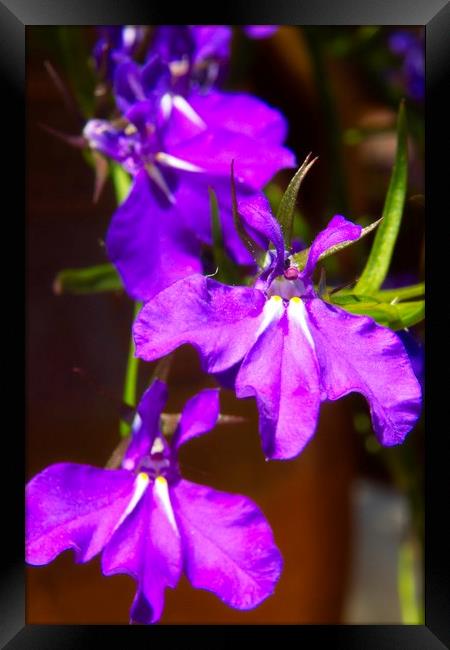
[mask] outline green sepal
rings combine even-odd
[[[407,146],[407,128],[404,101],[402,101],[399,109],[397,125],[397,151],[382,214],[383,222],[378,230],[372,246],[370,254],[364,269],[355,287],[355,292],[362,294],[372,293],[380,288],[387,275],[394,248],[400,228],[407,188],[408,169]]]
[[[293,225],[297,198],[300,186],[304,178],[311,167],[316,162],[317,158],[310,161],[311,154],[309,154],[291,180],[281,199],[276,216],[282,231],[286,250],[290,248],[293,230]]]
[[[112,291],[121,291],[123,287],[121,280],[113,265],[109,263],[99,265],[75,269],[66,269],[59,272],[56,277],[53,284],[53,289],[56,294],[85,294],[98,293]]]

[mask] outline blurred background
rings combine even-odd
[[[239,612],[226,607],[213,594],[192,589],[184,577],[175,591],[168,589],[162,623],[423,623],[423,417],[401,447],[381,449],[372,432],[365,400],[356,394],[322,406],[318,431],[303,453],[293,461],[265,463],[260,446],[254,400],[237,400],[231,392],[223,391],[222,412],[244,416],[245,422],[225,425],[186,446],[180,459],[184,477],[227,491],[245,494],[257,502],[270,522],[284,559],[284,570],[274,595],[253,611]],[[93,27],[27,27],[27,480],[52,463],[66,461],[104,466],[119,441],[118,428],[133,306],[121,291],[90,295],[56,295],[52,285],[59,270],[107,262],[103,239],[116,204],[112,185],[108,182],[97,203],[93,201],[94,175],[82,152],[49,133],[45,127],[76,136],[81,133],[83,122],[62,95],[46,61],[81,99],[93,92],[93,66],[88,57],[97,36]],[[424,279],[424,136],[423,103],[424,36],[422,27],[310,27],[282,26],[270,39],[249,40],[236,28],[226,87],[248,91],[281,110],[289,122],[288,146],[294,150],[300,163],[309,151],[320,158],[301,187],[296,235],[307,244],[336,212],[365,225],[380,218],[396,148],[395,118],[401,98],[405,98],[409,133],[409,183],[403,221],[386,288],[417,283]],[[128,576],[102,577],[98,558],[85,565],[76,565],[69,550],[47,566],[27,569],[27,624],[126,623],[135,588]],[[178,350],[171,373],[169,411],[177,411],[191,394],[213,382],[202,374],[196,352],[188,347]],[[353,282],[361,271],[371,244],[371,236],[326,261],[327,281],[335,286]],[[423,378],[423,323],[402,333],[419,379]],[[281,172],[268,189],[268,196],[276,203],[293,172]],[[140,364],[140,394],[151,376],[152,364]],[[71,78],[84,79],[83,88],[71,88]]]

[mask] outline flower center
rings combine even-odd
[[[169,484],[174,482],[179,476],[179,471],[168,444],[164,438],[160,435],[155,438],[149,454],[142,457],[136,467],[136,473],[145,473],[150,479],[154,481],[161,477],[165,479]]]
[[[306,290],[304,282],[298,278],[298,273],[297,269],[290,267],[284,274],[283,276],[279,276],[273,280],[267,291],[267,297],[280,296],[284,301],[288,301],[292,298],[297,297],[302,297]],[[286,272],[292,269],[292,278],[286,277]],[[294,272],[296,272],[295,278],[294,276]]]

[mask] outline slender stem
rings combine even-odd
[[[129,406],[136,407],[136,393],[138,376],[139,360],[135,355],[135,348],[132,335],[131,334],[128,356],[123,393],[123,402]],[[128,435],[131,428],[129,424],[122,419],[120,422],[120,435],[124,437]],[[141,303],[137,301],[134,303],[133,320],[134,320],[141,307]]]
[[[415,578],[414,547],[410,539],[400,545],[398,556],[398,593],[400,604],[402,620],[403,624],[424,624],[424,617],[423,608],[419,605],[418,600],[417,587]]]
[[[123,400],[125,404],[132,407],[136,407],[136,394],[138,375],[139,359],[135,357],[135,348],[132,334],[130,340],[126,370],[123,393]],[[111,163],[110,170],[116,196],[117,203],[119,204],[123,202],[128,194],[130,185],[130,180],[129,175],[125,172],[121,166],[115,163]],[[119,426],[120,434],[123,438],[129,434],[131,428],[129,424],[122,419]],[[133,319],[134,320],[142,304],[136,301],[134,304]]]

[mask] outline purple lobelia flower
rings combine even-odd
[[[160,416],[167,398],[166,385],[157,379],[142,397],[133,426],[132,438],[119,469],[101,469],[85,465],[63,463],[50,466],[32,479],[26,487],[26,561],[33,565],[47,564],[63,551],[74,548],[77,562],[87,562],[101,551],[103,575],[126,573],[137,581],[137,592],[130,611],[131,622],[155,623],[162,615],[165,587],[175,587],[184,568],[194,587],[212,591],[229,606],[243,610],[253,608],[272,593],[281,571],[282,561],[270,528],[262,513],[253,502],[243,496],[225,493],[181,479],[176,457],[179,448],[189,440],[213,428],[219,415],[218,389],[204,389],[186,403],[170,445],[161,433]]]
[[[90,146],[119,163],[134,179],[129,195],[113,216],[106,240],[108,253],[118,270],[129,294],[138,299],[147,299],[176,280],[201,270],[200,246],[212,242],[209,189],[213,188],[217,194],[224,244],[229,254],[238,264],[250,264],[253,260],[237,235],[232,216],[229,186],[231,160],[235,161],[237,192],[240,197],[254,195],[281,169],[295,165],[295,156],[282,145],[286,132],[286,122],[280,113],[254,97],[241,93],[225,93],[215,90],[200,92],[197,83],[192,81],[192,61],[199,63],[200,51],[205,58],[208,53],[205,28],[197,28],[196,46],[184,66],[182,56],[165,36],[166,52],[161,44],[162,56],[156,51],[143,67],[131,60],[120,63],[116,68],[114,79],[115,97],[125,118],[116,122],[94,119],[85,124],[84,134]]]
[[[392,33],[389,38],[389,47],[392,53],[402,58],[402,68],[400,73],[392,71],[391,76],[393,81],[406,91],[411,98],[416,101],[423,101],[425,94],[425,62],[423,32],[419,35],[404,30],[400,30]]]
[[[97,29],[98,37],[92,53],[96,69],[99,74],[108,78],[112,78],[116,64],[131,59],[143,40],[145,31],[143,26],[129,25],[122,26],[114,25],[102,26]]]
[[[278,30],[279,26],[277,25],[247,25],[243,28],[246,35],[251,38],[258,39],[267,38],[271,36]]]
[[[380,443],[387,446],[401,443],[418,418],[421,406],[421,390],[404,347],[398,336],[369,317],[354,315],[321,299],[315,290],[312,278],[314,269],[321,255],[330,248],[342,242],[358,239],[362,229],[337,214],[312,243],[305,267],[299,270],[285,252],[281,230],[262,199],[257,203],[252,201],[240,205],[241,212],[254,212],[266,225],[266,233],[274,244],[277,252],[269,252],[269,262],[253,287],[230,287],[197,274],[175,283],[145,304],[133,327],[137,356],[151,362],[181,345],[190,344],[197,348],[207,371],[233,380],[238,398],[256,396],[263,449],[267,458],[281,459],[294,457],[303,449],[316,430],[321,401],[338,399],[351,392],[363,393],[369,403],[373,426]]]
[[[228,25],[162,25],[153,27],[153,36],[148,39],[147,51],[143,53],[147,60],[158,54],[165,62],[171,64],[174,72],[189,68],[191,80],[205,88],[217,82],[222,77],[231,55],[232,28]],[[136,59],[137,50],[144,41],[147,27],[129,25],[103,26],[97,29],[98,37],[93,50],[93,56],[97,71],[111,78],[116,65],[123,61]],[[260,39],[272,36],[277,30],[279,26],[269,25],[247,25],[242,28],[249,38]]]

